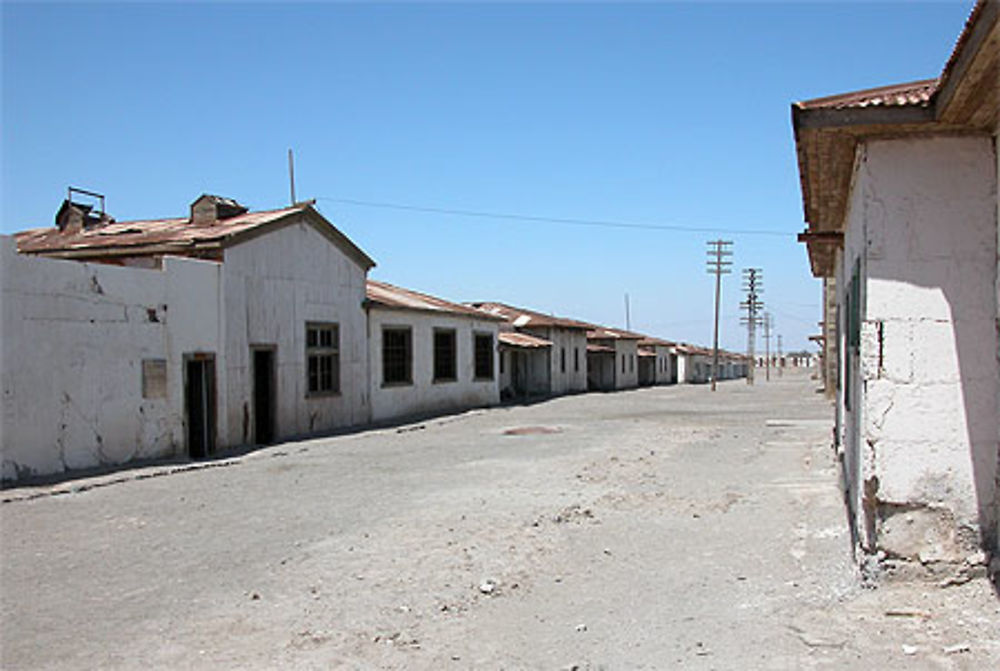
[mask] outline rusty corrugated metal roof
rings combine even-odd
[[[217,220],[213,225],[192,225],[190,217],[112,222],[79,230],[61,230],[55,227],[28,230],[14,234],[19,252],[64,258],[109,259],[116,257],[167,255],[196,256],[207,251],[213,255],[219,250],[303,219],[365,269],[373,267],[376,263],[308,202],[285,208],[244,213]]]
[[[488,314],[474,308],[447,300],[428,294],[400,287],[387,283],[368,279],[366,286],[366,293],[369,303],[376,307],[391,309],[404,309],[438,313],[468,317],[490,321],[503,321],[500,317]]]
[[[528,309],[497,302],[470,302],[469,305],[489,314],[499,317],[509,322],[516,327],[538,327],[542,328],[553,327],[581,330],[589,330],[593,325],[575,320],[548,315]]]
[[[918,81],[838,94],[795,103],[802,110],[822,109],[841,109],[875,107],[928,106],[936,89],[939,78]]]
[[[607,346],[592,344],[587,344],[586,349],[587,353],[609,353],[614,354],[615,352],[614,348]]]
[[[113,248],[138,248],[159,245],[183,245],[191,246],[200,243],[220,241],[228,237],[280,219],[294,213],[302,211],[303,207],[291,207],[274,210],[251,212],[220,220],[213,226],[193,226],[188,218],[176,218],[117,222],[78,231],[62,231],[54,227],[28,230],[15,234],[19,251],[33,253],[81,250],[99,250]]]
[[[552,347],[553,343],[551,341],[522,333],[512,332],[502,332],[498,334],[498,341],[502,344],[512,347],[526,349],[539,349]]]
[[[611,339],[634,340],[642,340],[645,336],[627,331],[595,325],[591,325],[591,329],[587,333],[587,339]]]

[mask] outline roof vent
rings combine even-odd
[[[113,218],[108,215],[105,210],[105,198],[102,194],[68,186],[67,197],[63,202],[56,215],[55,222],[57,228],[63,232],[78,232],[95,228],[114,222]],[[92,202],[81,202],[79,196],[88,197]]]
[[[215,226],[219,221],[238,216],[247,212],[248,208],[240,204],[233,199],[209,194],[203,194],[191,204],[191,209],[190,221],[193,226]]]

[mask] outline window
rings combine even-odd
[[[325,323],[311,322],[306,324],[307,395],[340,393],[339,369],[339,326],[334,323]]]
[[[580,369],[579,362],[579,346],[574,349],[574,371],[578,373]]]
[[[622,373],[626,373],[626,355],[622,353],[621,357],[621,361]]]
[[[382,334],[382,347],[383,385],[406,384],[412,384],[412,330],[408,327],[383,327]]]
[[[474,334],[474,341],[475,373],[474,375],[476,379],[493,379],[494,375],[493,368],[493,336],[490,334]]]
[[[456,333],[454,329],[434,329],[434,382],[456,381]]]
[[[566,351],[565,347],[561,347],[560,353],[561,369],[561,373],[566,374]]]

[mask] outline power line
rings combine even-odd
[[[697,233],[720,233],[746,235],[779,236],[786,237],[797,235],[788,231],[765,230],[733,229],[710,227],[700,227],[660,224],[648,224],[609,220],[595,220],[538,216],[524,214],[491,212],[372,201],[321,196],[317,200],[367,207],[428,213],[542,223],[642,230],[652,230]]]

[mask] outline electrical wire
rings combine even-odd
[[[713,233],[743,235],[777,236],[788,237],[797,234],[785,231],[755,229],[736,229],[716,227],[701,227],[659,224],[648,224],[609,220],[596,220],[539,216],[523,214],[491,212],[373,201],[325,196],[319,196],[316,200],[366,207],[471,217],[510,220],[515,221],[612,228],[697,233]]]

